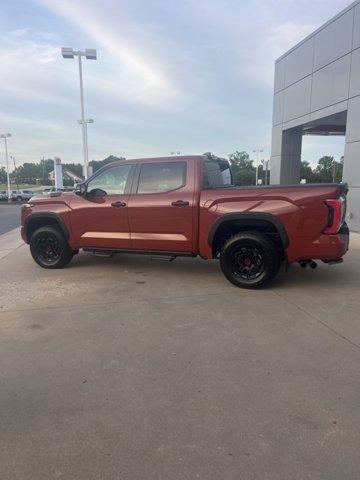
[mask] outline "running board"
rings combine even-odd
[[[171,261],[178,257],[195,257],[198,255],[196,253],[188,252],[172,251],[150,250],[124,249],[108,248],[84,247],[80,247],[84,251],[89,252],[97,256],[108,257],[116,255],[117,253],[132,254],[138,254],[147,255],[156,260],[162,260]]]
[[[166,261],[172,262],[173,261],[176,259],[176,255],[151,255],[150,258],[151,260]]]
[[[111,250],[104,250],[88,249],[84,248],[83,250],[91,253],[93,256],[98,257],[107,258],[111,258],[115,256],[116,254],[116,252]]]

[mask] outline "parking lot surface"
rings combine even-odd
[[[0,260],[1,287],[0,308],[0,358],[1,378],[0,401],[0,476],[2,480],[79,479],[180,480],[191,479],[358,480],[360,471],[359,436],[360,410],[359,392],[360,376],[360,237],[353,234],[351,250],[343,264],[331,267],[321,264],[315,272],[293,266],[287,274],[281,274],[270,289],[259,291],[239,290],[225,280],[216,261],[206,262],[199,259],[179,259],[172,263],[153,261],[146,257],[121,255],[113,259],[94,258],[88,254],[81,254],[64,270],[43,270],[32,261],[27,247],[22,246]]]
[[[6,202],[0,202],[0,235],[12,230],[20,225],[20,205],[17,203],[13,203],[9,204]]]

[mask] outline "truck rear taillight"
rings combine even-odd
[[[328,216],[328,226],[324,229],[324,233],[329,235],[338,233],[339,230],[345,219],[346,209],[346,196],[341,196],[336,199],[329,199],[324,202],[328,208],[329,213]]]

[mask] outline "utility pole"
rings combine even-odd
[[[265,185],[268,185],[269,183],[269,177],[268,179],[269,171],[269,159],[267,160],[265,160]]]
[[[17,187],[17,189],[19,188],[18,179],[16,172],[16,166],[15,157],[12,155],[10,155],[11,160],[12,159],[14,167],[14,175]]]
[[[3,133],[5,134],[0,134],[0,138],[4,138],[5,149],[5,153],[7,172],[7,183],[8,199],[9,204],[11,202],[11,198],[10,179],[9,162],[8,153],[7,142],[7,138],[11,137],[11,134],[9,133]]]
[[[259,159],[259,153],[263,153],[263,150],[261,149],[257,149],[252,151],[254,152],[252,153],[256,153],[256,176],[255,185],[258,185],[258,175]]]
[[[97,59],[97,53],[95,49],[85,49],[85,51],[77,51],[72,48],[62,48],[62,54],[63,58],[68,59],[73,59],[76,55],[78,58],[79,80],[80,84],[80,96],[81,118],[77,121],[82,127],[82,140],[83,146],[84,168],[84,176],[86,180],[89,176],[88,157],[87,127],[87,123],[92,123],[95,121],[92,119],[85,119],[84,102],[83,82],[82,65],[82,57],[86,57],[86,59],[95,60]]]
[[[264,160],[264,158],[261,162],[264,168],[264,185],[267,185],[268,183],[268,170],[269,160]]]
[[[42,172],[43,182],[43,186],[45,183],[45,160],[43,156],[42,161]]]
[[[337,164],[334,158],[332,165],[332,182],[335,183],[336,176],[337,172]]]

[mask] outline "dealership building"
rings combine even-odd
[[[360,0],[358,0],[344,10],[279,58],[276,62],[275,69],[271,162],[271,183],[298,183],[300,179],[300,170],[302,141],[303,135],[338,135],[345,136],[344,164],[343,181],[349,183],[348,206],[348,222],[353,230],[360,231]]]

